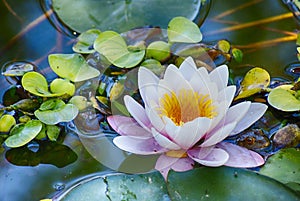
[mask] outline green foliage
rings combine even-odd
[[[294,189],[300,191],[299,187],[300,183],[300,171],[299,167],[300,161],[300,150],[295,148],[288,148],[286,149],[282,149],[278,152],[269,158],[264,166],[261,168],[260,173],[275,179],[285,184],[292,184],[294,183],[298,184],[298,188],[295,187]]]
[[[10,133],[10,135],[4,142],[6,146],[14,148],[16,147],[20,147],[26,144],[36,137],[38,135],[42,128],[42,123],[38,120],[31,120],[24,124],[19,124],[14,127],[13,128]]]
[[[74,105],[69,103],[65,104],[62,100],[58,99],[50,99],[41,104],[40,108],[34,112],[35,116],[42,122],[49,125],[54,125],[61,122],[68,122],[72,120],[77,116],[78,112],[78,108]]]
[[[59,76],[62,78],[65,78],[73,82],[78,82],[94,78],[100,75],[100,72],[96,69],[92,67],[89,66],[86,62],[84,58],[81,54],[75,54],[77,53],[73,54],[50,54],[48,58],[51,69]]]
[[[171,55],[170,52],[171,52],[169,44],[163,41],[155,41],[148,45],[146,52],[146,57],[148,58],[152,58],[157,60],[158,61],[163,62],[167,60]]]
[[[96,40],[94,44],[94,48],[103,55],[113,64],[116,66],[124,68],[130,68],[135,66],[141,62],[145,55],[145,47],[143,43],[139,44],[135,46],[127,46],[126,42],[125,41],[119,34],[113,31],[105,31],[100,34]]]
[[[16,124],[16,122],[15,118],[11,115],[7,114],[3,115],[2,115],[0,119],[0,132],[9,132],[12,127]]]
[[[95,52],[95,51],[93,48],[93,46],[94,42],[101,32],[100,30],[96,29],[91,29],[82,33],[78,36],[77,41],[73,46],[73,51],[79,53],[83,54],[87,54]]]

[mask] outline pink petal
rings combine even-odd
[[[225,139],[232,131],[235,127],[236,126],[236,122],[232,122],[232,123],[227,124],[223,126],[219,127],[215,130],[211,131],[207,136],[205,140],[200,146],[203,147],[208,147],[214,145],[215,145]]]
[[[197,118],[192,121],[185,123],[181,126],[176,126],[173,122],[173,121],[166,117],[164,117],[165,123],[166,121],[166,126],[165,128],[168,135],[171,139],[183,149],[187,150],[188,149],[197,143],[205,134],[209,128],[211,121],[211,119],[202,117]]]
[[[225,164],[226,166],[235,167],[248,168],[260,166],[264,164],[264,159],[257,153],[240,146],[227,142],[221,142],[216,146],[224,150],[229,154],[229,158],[227,162]]]
[[[147,116],[144,108],[137,102],[131,97],[127,95],[124,97],[124,101],[127,109],[132,116],[142,127],[150,132],[150,129],[148,129],[152,127],[150,121]]]
[[[107,117],[108,122],[113,129],[118,133],[121,135],[130,136],[132,136],[144,138],[150,138],[152,137],[152,133],[151,133],[140,126],[133,118],[119,115],[114,115]]]
[[[152,129],[152,134],[155,139],[159,145],[169,150],[180,150],[181,148],[180,146],[173,142],[165,136],[158,132],[153,128]]]
[[[197,70],[196,65],[192,57],[191,58],[190,56],[186,58],[182,63],[179,68],[179,70],[184,77],[185,79],[189,81],[193,75],[197,73]]]
[[[116,146],[123,150],[128,152],[137,154],[146,155],[157,154],[165,152],[166,150],[159,145],[154,138],[150,138],[146,139],[130,137],[126,136],[117,136],[119,137],[115,137],[113,141]]]
[[[209,74],[210,80],[215,82],[217,84],[218,90],[219,91],[220,91],[226,87],[228,83],[229,74],[228,69],[229,68],[225,65],[223,65],[216,68]]]
[[[190,158],[199,163],[206,166],[215,167],[224,165],[227,161],[229,157],[228,153],[225,151],[221,149],[217,148],[212,148],[210,152],[203,158],[199,158],[202,154],[198,152],[201,152],[201,149],[195,149],[191,151],[188,151],[188,154]]]
[[[208,147],[198,147],[200,146],[196,147],[187,151],[187,152],[190,157],[202,159],[209,155],[210,153],[214,148],[214,146]]]
[[[251,103],[251,105],[245,116],[240,120],[235,128],[231,134],[232,135],[236,134],[241,132],[250,126],[254,123],[261,118],[267,109],[267,105],[260,103]]]
[[[179,158],[169,157],[163,154],[158,158],[158,159],[155,166],[155,169],[161,172],[165,179],[167,178],[167,175],[170,169],[181,172],[183,171],[187,171],[193,169],[194,161],[189,158]]]

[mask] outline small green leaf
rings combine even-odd
[[[279,110],[290,112],[296,111],[300,111],[300,99],[295,96],[296,92],[289,89],[293,86],[291,85],[286,85],[284,86],[280,86],[274,89],[269,93],[268,97],[268,101],[271,106]]]
[[[85,60],[83,56],[75,53],[76,54],[50,54],[48,58],[51,69],[59,76],[63,78],[65,78],[72,81],[73,82],[78,82],[94,78],[100,75],[100,72],[96,69],[88,65]]]
[[[16,125],[16,121],[15,119],[12,115],[6,114],[2,116],[1,115],[0,122],[0,132],[9,132],[11,128],[15,125]]]
[[[91,29],[82,33],[78,36],[76,44],[74,44],[73,48],[72,48],[74,52],[85,54],[89,54],[94,52],[95,51],[93,47],[94,42],[98,36],[101,32],[100,30],[96,29]]]
[[[261,68],[257,67],[255,67],[248,71],[243,80],[241,83],[241,90],[239,94],[235,99],[235,100],[243,98],[246,98],[259,92],[263,89],[267,87],[270,83],[270,77],[269,73],[265,70]]]
[[[217,45],[219,50],[220,50],[225,53],[229,53],[229,51],[231,47],[229,42],[225,40],[221,40],[219,41],[218,41]]]
[[[269,158],[268,159],[265,165],[261,168],[260,173],[275,179],[285,184],[296,182],[299,186],[300,184],[300,170],[299,166],[300,162],[300,150],[295,148],[288,148],[286,149],[282,149],[280,150],[275,154]]]
[[[36,110],[34,113],[37,118],[42,122],[49,125],[54,125],[60,122],[68,122],[72,120],[77,116],[78,112],[78,108],[74,105],[69,103],[65,104],[62,100],[58,99],[50,99],[43,103],[40,108],[42,108],[43,109]],[[48,108],[44,105],[50,105],[52,106]]]
[[[63,94],[61,93],[67,94],[71,96],[73,96],[75,92],[75,85],[68,80],[59,78],[55,78],[50,84],[50,89],[52,93],[57,94]]]
[[[164,72],[165,68],[166,67],[162,66],[160,62],[154,59],[148,59],[144,61],[143,61],[141,65],[142,66],[147,68],[157,75],[158,76],[159,76]]]
[[[105,31],[100,34],[96,40],[94,44],[94,48],[103,55],[114,65],[118,67],[125,68],[129,68],[133,67],[137,65],[143,60],[145,53],[145,48],[143,44],[136,46],[127,47],[127,45],[124,39],[117,33],[113,31]]]
[[[46,125],[46,133],[48,137],[51,141],[56,141],[59,135],[61,130],[60,127],[59,127],[55,125]]]
[[[241,63],[239,62],[242,62],[243,57],[243,53],[240,49],[234,48],[233,47],[232,52],[233,57],[237,62]]]
[[[202,35],[198,26],[190,20],[184,17],[175,17],[169,22],[167,31],[168,35],[169,42],[174,43],[174,42],[185,43],[196,43],[201,41],[202,39]]]
[[[24,124],[23,124],[12,130],[11,133],[12,135],[8,137],[5,141],[6,146],[14,148],[15,147],[20,147],[26,144],[36,137],[38,135],[42,128],[42,123],[38,120],[31,120]]]
[[[148,47],[147,48],[146,53],[146,57],[148,58],[152,58],[157,60],[161,62],[163,62],[167,60],[171,55],[170,51],[171,52],[169,44],[163,41],[157,41],[150,43]]]
[[[24,89],[33,94],[39,96],[43,97],[47,97],[58,96],[55,94],[53,94],[48,91],[48,84],[46,78],[41,74],[37,72],[28,72],[23,76],[21,81],[24,88]]]

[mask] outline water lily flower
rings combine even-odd
[[[264,159],[257,153],[240,146],[225,141],[223,140],[229,136],[237,134],[249,127],[261,117],[265,112],[267,108],[265,104],[246,101],[230,106],[233,100],[236,89],[235,85],[227,86],[229,73],[226,65],[219,66],[209,73],[204,67],[197,68],[192,58],[188,57],[184,61],[179,68],[172,64],[168,66],[164,75],[163,79],[160,79],[149,70],[141,66],[138,73],[138,84],[141,96],[145,106],[141,105],[131,97],[127,95],[124,99],[125,104],[132,117],[127,117],[119,115],[113,115],[108,117],[108,121],[111,126],[121,136],[114,137],[113,143],[121,149],[132,153],[144,155],[160,154],[155,166],[166,178],[167,174],[170,169],[177,171],[186,171],[192,169],[196,162],[205,166],[215,167],[224,165],[234,167],[242,167],[247,168],[260,166],[264,163]]]

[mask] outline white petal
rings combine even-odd
[[[125,136],[117,136],[119,137],[115,137],[113,141],[116,146],[125,151],[132,153],[144,155],[156,154],[165,152],[167,150],[162,147],[152,138],[144,139],[131,137]]]
[[[223,65],[216,68],[209,74],[210,80],[215,82],[217,84],[218,90],[219,91],[220,91],[226,87],[228,83],[229,74],[228,69],[229,68],[225,65]]]
[[[212,146],[208,147],[196,147],[187,151],[187,153],[188,155],[193,157],[195,158],[202,159],[209,155],[212,150],[213,150],[215,146]]]
[[[260,103],[251,103],[251,105],[245,116],[240,120],[235,128],[231,134],[232,135],[239,133],[246,129],[254,123],[261,118],[267,109],[267,105]]]
[[[211,119],[202,117],[197,118],[192,121],[185,123],[181,126],[176,126],[173,122],[173,121],[166,117],[164,119],[166,123],[166,127],[165,128],[167,133],[171,139],[183,149],[187,150],[188,149],[197,143],[205,134],[209,128],[210,127]]]
[[[229,108],[227,112],[225,118],[224,116],[225,122],[225,123],[229,123],[235,121],[235,122],[239,122],[245,115],[249,109],[251,105],[251,103],[250,101],[246,101],[237,104]]]
[[[195,63],[192,57],[187,57],[182,63],[179,68],[179,70],[184,77],[185,79],[189,81],[193,75],[197,73],[197,68]]]
[[[157,76],[149,70],[147,68],[141,67],[140,69],[139,67],[138,78],[138,83],[139,89],[141,96],[145,103],[146,104],[148,104],[148,100],[155,100],[157,99],[155,95],[156,94],[158,82],[159,80]],[[146,97],[146,93],[147,95],[149,97]]]
[[[227,124],[223,126],[223,125],[219,127],[218,126],[216,130],[212,130],[208,135],[204,142],[199,146],[203,147],[206,147],[214,145],[220,142],[225,139],[225,138],[229,136],[229,135],[235,127],[236,126],[236,122],[232,122],[232,123]]]
[[[224,115],[225,117],[227,110],[228,112],[228,108],[226,108],[227,104],[227,103],[228,102],[224,101],[220,103],[215,103],[217,116],[212,119],[212,122],[208,131],[209,132],[211,132],[214,128],[218,126],[218,123],[219,125],[222,119],[223,121]]]
[[[225,88],[220,91],[218,97],[218,101],[221,102],[225,100],[227,103],[226,108],[230,108],[229,107],[232,102],[236,91],[236,86],[234,85],[230,85],[232,86],[229,86]]]
[[[218,89],[216,84],[212,82],[206,81],[201,79],[198,74],[194,74],[191,79],[190,82],[190,84],[194,91],[200,94],[204,94],[204,95],[208,94],[210,98],[214,100],[217,99],[218,93]]]
[[[160,132],[164,131],[165,125],[161,118],[157,113],[157,109],[155,108],[147,108],[146,106],[146,111],[149,118],[151,122],[152,126],[154,126],[155,129],[159,132]]]
[[[260,155],[255,152],[252,151],[234,144],[227,142],[224,142],[220,143],[216,146],[224,150],[229,154],[229,158],[227,162],[225,164],[226,166],[235,167],[248,168],[257,167],[263,165],[265,161],[264,160]]]
[[[172,150],[180,150],[181,148],[180,146],[176,144],[166,137],[160,133],[158,132],[153,128],[150,130],[152,130],[152,134],[155,139],[159,145],[167,149]]]
[[[150,129],[152,126],[150,122],[150,121],[147,116],[144,108],[137,102],[131,97],[127,95],[124,97],[124,101],[127,109],[132,116],[142,127],[150,132],[151,132]]]
[[[190,157],[195,161],[203,165],[212,167],[216,167],[221,166],[225,164],[229,158],[229,156],[227,152],[221,149],[217,148],[213,148],[209,154],[204,158],[198,158],[197,155],[193,155],[189,154],[189,158]]]

